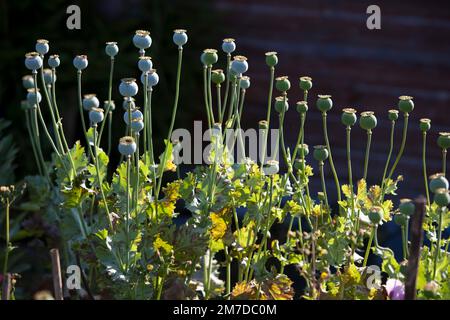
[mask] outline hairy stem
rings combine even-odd
[[[367,130],[367,140],[365,156],[364,167],[364,173],[363,177],[366,182],[367,180],[368,166],[369,162],[370,150],[371,144],[372,132],[369,128],[369,130]]]
[[[325,141],[329,154],[329,159],[330,165],[334,179],[336,186],[337,191],[338,201],[341,201],[341,196],[340,185],[337,173],[335,168],[333,159],[332,154],[332,152],[328,136],[327,123],[327,116],[326,112],[323,112],[322,115],[323,129]]]
[[[267,125],[267,129],[264,133],[263,144],[261,160],[261,171],[262,173],[262,168],[265,162],[266,153],[267,145],[268,134],[270,130],[270,123],[271,109],[272,101],[273,89],[274,79],[275,69],[274,67],[270,67],[270,80],[268,97],[267,108],[267,113],[266,117]]]
[[[424,183],[426,194],[427,201],[427,205],[430,209],[431,202],[430,201],[430,197],[428,183],[427,167],[426,162],[426,150],[427,136],[427,132],[425,131],[423,131],[422,138],[423,136],[422,153],[422,161],[423,171]]]
[[[158,198],[164,173],[165,165],[167,161],[168,157],[168,146],[171,142],[171,137],[176,117],[179,97],[180,87],[181,72],[182,58],[183,51],[182,47],[179,47],[178,52],[179,52],[178,59],[177,73],[176,84],[175,96],[172,114],[172,117],[167,138],[167,145],[165,149],[159,171],[160,171],[160,175],[156,192],[155,197]]]

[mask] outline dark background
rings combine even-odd
[[[324,143],[320,115],[315,107],[316,94],[332,94],[335,105],[328,118],[332,149],[342,184],[346,180],[345,131],[340,121],[341,108],[354,107],[359,111],[374,110],[380,123],[374,131],[368,184],[379,184],[388,150],[389,123],[386,110],[397,107],[397,97],[404,94],[414,96],[416,108],[412,114],[406,151],[397,171],[406,177],[399,190],[399,197],[414,197],[424,192],[421,164],[421,136],[418,126],[419,118],[426,117],[432,118],[432,130],[429,134],[428,157],[428,173],[440,171],[440,152],[435,143],[438,132],[449,130],[450,80],[450,1],[382,0],[378,1],[292,0],[277,1],[265,0],[170,0],[26,1],[1,0],[0,6],[0,115],[12,121],[10,129],[20,150],[15,173],[18,178],[36,172],[20,105],[26,93],[21,84],[21,77],[28,73],[23,63],[25,52],[34,51],[35,39],[44,38],[50,40],[50,54],[60,53],[62,64],[58,69],[57,94],[69,143],[81,138],[76,91],[76,72],[72,65],[73,55],[88,54],[89,66],[83,73],[83,93],[97,93],[101,102],[106,99],[108,82],[109,60],[104,51],[105,41],[117,41],[120,49],[116,64],[113,94],[117,107],[114,120],[114,144],[123,133],[121,99],[117,90],[120,77],[139,77],[136,65],[138,53],[130,40],[136,29],[149,29],[154,43],[148,52],[152,57],[161,79],[153,98],[156,141],[161,142],[167,131],[173,99],[177,51],[172,41],[172,30],[176,28],[188,29],[189,41],[185,48],[180,104],[176,127],[192,128],[193,120],[205,119],[202,92],[202,70],[199,58],[203,48],[220,48],[223,38],[232,37],[237,41],[237,53],[249,57],[251,87],[248,91],[242,128],[256,128],[258,121],[265,117],[269,76],[263,57],[266,51],[277,51],[280,61],[275,75],[288,75],[293,83],[289,94],[291,109],[286,119],[286,140],[291,146],[295,143],[299,122],[292,103],[301,99],[297,78],[305,74],[313,78],[314,86],[310,93],[310,109],[306,130],[306,142],[311,146]],[[356,179],[361,177],[366,134],[356,126],[352,134],[352,157]],[[81,30],[67,30],[66,25],[66,7],[74,3],[81,7]],[[381,6],[381,30],[367,30],[366,25],[366,9],[371,3]],[[333,182],[327,165],[329,195],[335,195]],[[402,120],[397,123],[396,153],[400,143]],[[313,189],[318,191],[319,179],[312,179]],[[385,237],[399,230],[386,228]],[[219,67],[224,67],[223,55]]]
[[[381,30],[367,30],[366,25],[366,8],[372,1],[307,1],[295,0],[273,1],[268,0],[160,1],[121,0],[73,1],[0,1],[0,116],[13,121],[13,131],[21,150],[21,155],[27,155],[28,146],[22,112],[19,106],[26,93],[21,84],[21,77],[28,73],[23,64],[24,53],[34,50],[35,39],[44,38],[50,41],[50,53],[61,54],[62,65],[58,70],[57,93],[65,127],[71,141],[81,136],[76,99],[76,74],[71,61],[75,54],[89,55],[89,68],[84,72],[83,93],[97,93],[101,101],[106,99],[109,62],[104,52],[104,42],[117,40],[121,52],[117,55],[113,98],[120,107],[121,99],[116,89],[121,77],[139,77],[136,65],[137,49],[132,45],[131,38],[136,29],[150,29],[153,42],[148,54],[152,56],[161,79],[154,95],[156,136],[164,136],[168,126],[173,93],[177,51],[171,40],[172,30],[181,27],[188,30],[189,42],[185,49],[180,106],[176,127],[192,128],[192,120],[203,119],[202,79],[199,55],[204,48],[220,48],[222,38],[232,37],[237,40],[237,53],[249,57],[252,86],[247,95],[243,124],[243,128],[256,127],[257,121],[265,117],[268,80],[268,71],[264,61],[264,51],[278,51],[280,60],[276,74],[289,76],[293,85],[289,93],[291,105],[302,96],[296,82],[300,75],[310,75],[315,82],[310,94],[310,109],[306,131],[306,141],[310,146],[323,143],[319,112],[313,107],[317,93],[332,94],[335,106],[328,118],[334,156],[341,179],[345,179],[345,131],[339,120],[341,108],[352,106],[359,111],[374,110],[379,118],[379,127],[374,131],[369,183],[375,183],[382,172],[388,147],[389,123],[387,119],[387,110],[396,106],[398,95],[405,94],[414,96],[416,108],[412,115],[407,147],[398,172],[404,174],[406,179],[402,186],[401,196],[414,196],[423,191],[422,181],[418,171],[420,167],[420,134],[417,121],[422,117],[432,118],[433,129],[429,136],[429,173],[438,171],[440,166],[440,152],[435,146],[437,132],[445,130],[450,123],[447,112],[450,99],[450,4],[446,1],[377,1],[382,13]],[[361,176],[366,134],[356,127],[353,133],[352,155],[357,178]],[[67,30],[66,25],[66,7],[72,3],[81,6],[81,30]],[[295,142],[299,119],[292,109],[286,120],[287,126],[286,138],[291,145]],[[34,164],[29,157],[19,157],[19,168],[15,171],[18,177],[34,172]],[[121,110],[115,112],[115,142],[122,133]],[[402,124],[399,120],[397,133],[398,148]]]

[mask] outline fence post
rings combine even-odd
[[[10,300],[12,278],[10,273],[6,273],[4,276],[3,280],[2,293],[2,300]]]
[[[50,250],[51,259],[52,263],[52,272],[54,291],[55,300],[63,300],[63,296],[62,279],[60,263],[59,250],[56,248],[54,248]]]
[[[405,286],[405,300],[416,300],[416,286],[417,276],[421,252],[421,248],[423,240],[423,221],[425,214],[426,199],[422,196],[415,199],[415,207],[416,207],[414,215],[412,217],[410,233],[411,233],[411,243],[410,247]]]

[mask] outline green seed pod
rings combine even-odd
[[[415,210],[415,206],[414,202],[410,199],[406,199],[406,198],[404,199],[400,199],[400,203],[399,207],[400,213],[408,216],[412,216],[414,214]]]
[[[278,61],[277,52],[266,52],[265,54],[266,58],[265,59],[266,63],[269,67],[273,67],[277,65],[278,63]]]
[[[205,49],[202,54],[201,57],[201,61],[204,65],[209,67],[210,66],[216,63],[218,60],[217,50],[213,49]]]
[[[398,114],[399,114],[398,110],[392,109],[388,111],[388,116],[389,120],[394,121],[398,120]]]
[[[401,214],[395,214],[393,219],[396,224],[400,226],[406,226],[408,223],[409,217],[406,215],[399,213]]]
[[[438,173],[431,176],[430,177],[430,181],[429,188],[430,186],[430,191],[434,193],[439,189],[443,188],[445,189],[449,189],[449,182],[446,178],[442,173]]]
[[[278,113],[287,112],[289,108],[288,100],[289,99],[283,96],[280,96],[275,98],[275,109]]]
[[[263,166],[263,173],[266,175],[273,175],[279,172],[279,165],[278,161],[272,160],[268,160]]]
[[[275,79],[275,83],[276,89],[282,92],[285,92],[289,90],[291,86],[289,79],[288,81],[288,76],[280,76]]]
[[[377,119],[374,114],[374,112],[368,111],[361,113],[360,122],[360,127],[365,130],[370,130],[374,129],[377,125]]]
[[[329,154],[329,153],[326,146],[322,145],[316,145],[315,147],[314,145],[314,150],[313,154],[314,158],[318,161],[324,161],[328,158]]]
[[[443,149],[448,149],[450,146],[450,132],[440,132],[437,141],[438,146]]]
[[[423,292],[424,296],[428,299],[434,299],[438,298],[438,295],[440,287],[438,283],[434,280],[429,282],[424,286]]]
[[[437,189],[434,195],[434,202],[440,207],[446,207],[449,205],[450,201],[450,196],[449,191],[448,189],[440,188],[441,189]]]
[[[317,196],[320,201],[324,202],[326,199],[324,192],[321,192],[321,191],[317,193]]]
[[[376,206],[371,208],[368,214],[368,216],[371,222],[375,225],[379,224],[382,220],[383,216],[383,209],[380,207]]]
[[[294,165],[293,165],[296,170],[304,171],[303,170],[305,169],[306,165],[306,161],[303,159],[297,159],[295,160],[294,161]]]
[[[259,128],[259,129],[263,130],[267,130],[268,128],[268,122],[266,120],[262,120],[258,122]]]
[[[405,260],[400,263],[400,267],[399,269],[400,273],[404,275],[405,277],[407,276],[408,264],[408,260]]]
[[[299,144],[298,147],[298,153],[296,154],[300,155],[304,155],[305,156],[309,154],[309,146],[306,144]]]
[[[322,112],[326,112],[330,110],[332,108],[333,104],[333,103],[331,99],[331,95],[318,95],[318,98],[316,104],[317,108]]]
[[[299,80],[299,84],[300,88],[304,91],[309,91],[312,87],[312,78],[307,76],[301,76]]]
[[[225,79],[225,75],[222,69],[214,69],[216,70],[212,70],[211,77],[211,79],[214,84],[218,85],[224,82],[226,78]]]
[[[242,76],[240,79],[239,83],[239,87],[244,90],[248,89],[250,86],[250,77],[246,76]]]
[[[420,129],[422,132],[426,132],[430,130],[431,128],[431,120],[427,118],[422,118],[421,120],[420,118],[420,123],[419,125]]]
[[[353,126],[356,122],[357,121],[356,110],[352,108],[344,108],[341,117],[341,121],[345,126],[349,127]]]
[[[398,107],[400,111],[405,112],[403,113],[408,113],[412,112],[414,108],[413,97],[404,95],[399,97]]]
[[[308,105],[306,101],[298,101],[296,104],[296,109],[298,113],[306,113],[308,110]]]
[[[112,99],[110,105],[109,100],[105,100],[103,106],[104,111],[109,110],[109,112],[114,111],[115,109],[115,103]]]

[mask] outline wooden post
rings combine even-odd
[[[12,279],[11,275],[10,273],[6,273],[8,274],[4,275],[2,289],[2,300],[10,300],[11,289]]]
[[[422,195],[415,200],[415,204],[416,208],[415,213],[412,217],[410,233],[411,233],[411,244],[409,252],[409,256],[407,270],[405,285],[405,300],[416,300],[416,286],[417,276],[421,252],[421,248],[423,240],[423,221],[425,214],[426,200]]]
[[[60,263],[59,251],[56,247],[50,250],[50,252],[52,263],[52,273],[54,290],[54,294],[55,300],[63,300],[63,294],[62,279]]]

